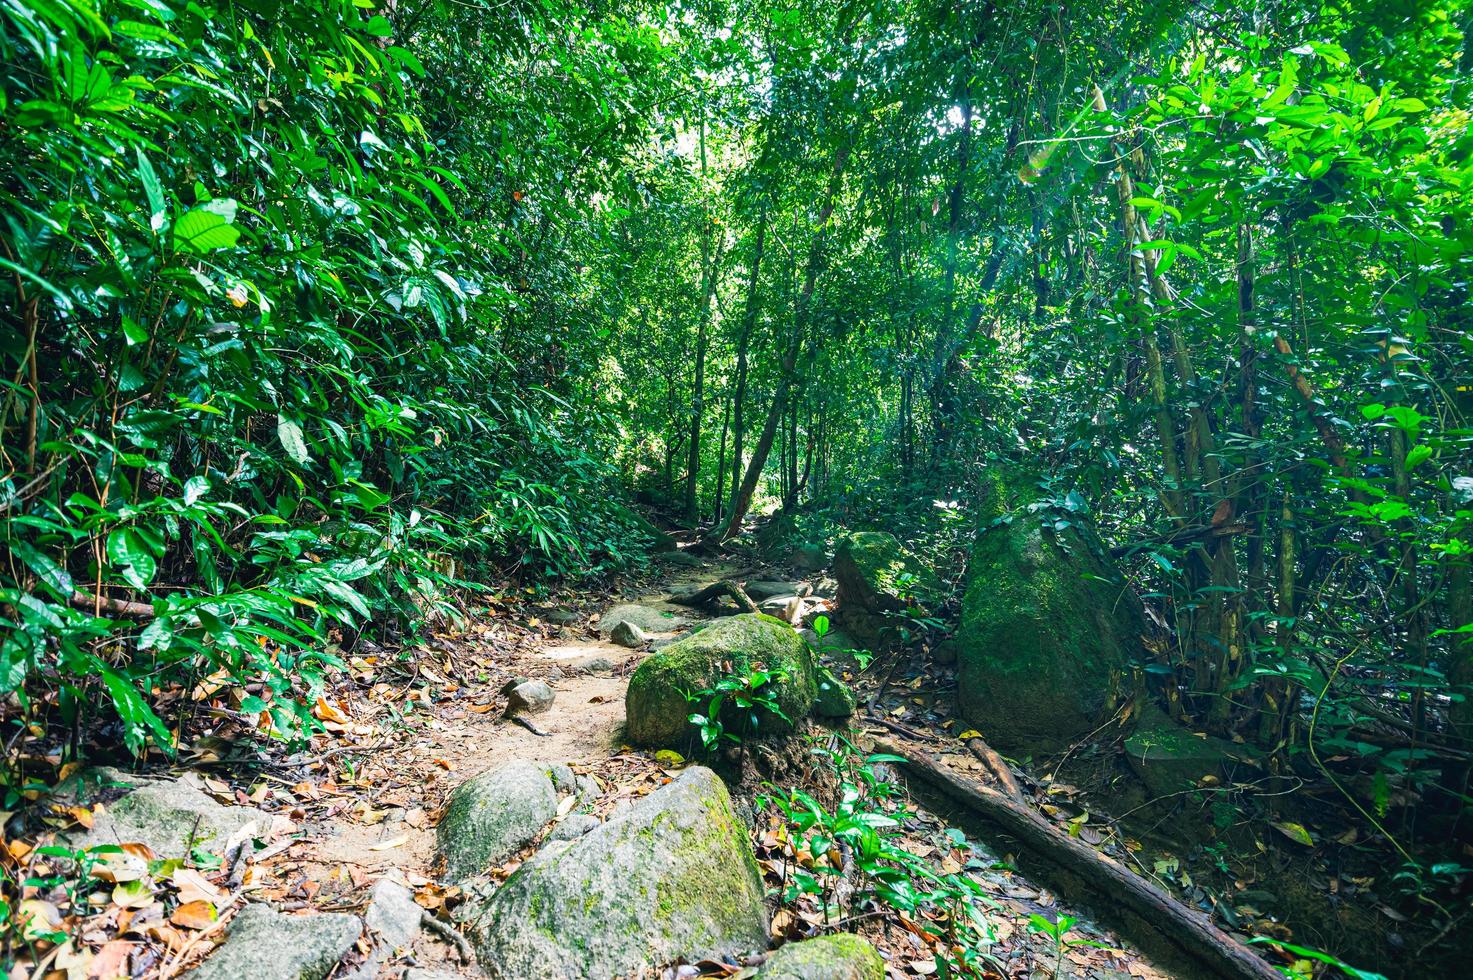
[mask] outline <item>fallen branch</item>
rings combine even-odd
[[[967,747],[997,781],[1008,797],[1021,804],[1026,800],[1021,787],[1003,757],[994,750],[980,736],[965,739]]]
[[[153,620],[156,614],[151,604],[113,598],[74,591],[70,598],[70,604],[78,610],[95,613],[106,612],[125,618],[144,620]]]
[[[1147,927],[1181,954],[1223,980],[1281,980],[1281,975],[1270,965],[1216,927],[1205,915],[1180,903],[1170,895],[1093,848],[1062,833],[1038,813],[995,790],[970,782],[930,755],[913,748],[883,742],[875,744],[875,750],[903,757],[909,764],[906,773],[918,777],[964,805],[1032,851],[1085,882],[1116,905],[1140,918]]]
[[[738,584],[728,581],[718,581],[693,592],[674,596],[669,601],[675,604],[691,607],[695,607],[711,603],[724,596],[732,598],[743,611],[749,613],[758,613],[758,607]]]

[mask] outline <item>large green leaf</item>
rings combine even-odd
[[[174,224],[174,241],[177,249],[201,254],[236,245],[241,232],[217,211],[201,207],[192,209],[180,217]]]

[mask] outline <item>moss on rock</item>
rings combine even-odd
[[[764,713],[759,722],[764,733],[784,733],[811,711],[816,695],[816,669],[808,646],[789,624],[762,614],[746,614],[718,620],[700,631],[666,647],[642,662],[631,678],[626,696],[627,736],[633,744],[662,747],[678,744],[687,733],[689,713],[706,707],[689,702],[686,696],[709,688],[730,671],[744,672],[760,664],[768,670],[787,674],[786,680],[772,681],[777,705],[789,721]]]
[[[815,717],[823,719],[840,719],[847,718],[854,714],[857,704],[855,697],[851,689],[828,668],[819,668],[817,678],[817,695],[812,712]]]
[[[1039,517],[1022,507],[1029,494],[1012,491],[1002,479],[994,479],[982,497],[983,510],[1001,518],[980,532],[971,558],[960,626],[953,642],[957,654],[959,706],[962,715],[994,742],[1014,748],[1050,749],[1069,742],[1099,726],[1116,707],[1128,665],[1138,649],[1144,623],[1139,601],[1112,566],[1099,556],[1100,549],[1092,534],[1075,520],[1062,529],[1044,528]]]
[[[838,586],[839,615],[845,627],[866,647],[877,650],[886,647],[890,639],[890,615],[911,608],[922,610],[938,600],[942,591],[938,579],[930,569],[906,551],[894,535],[884,532],[857,532],[842,538],[836,550],[833,567]]]
[[[710,957],[734,957],[766,947],[768,933],[762,881],[745,829],[735,815],[725,786],[708,768],[692,767],[621,814],[571,843],[552,842],[525,863],[496,893],[473,909],[466,928],[488,977],[602,978],[625,975],[650,964]]]
[[[855,935],[842,933],[787,944],[771,955],[759,973],[760,980],[883,980],[885,973],[884,961],[869,942]]]
[[[1195,733],[1169,720],[1164,713],[1153,707],[1144,713],[1135,731],[1124,742],[1128,762],[1152,794],[1159,797],[1194,787],[1206,776],[1222,777],[1238,761],[1257,765],[1259,753],[1255,749],[1212,736]]]

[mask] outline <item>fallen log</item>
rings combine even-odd
[[[1264,960],[1227,935],[1199,911],[1190,908],[1097,850],[1058,831],[1040,814],[1000,792],[969,781],[932,756],[912,747],[877,741],[875,750],[907,759],[906,773],[917,777],[971,809],[978,816],[1020,842],[1026,848],[1079,879],[1123,910],[1133,914],[1179,954],[1220,980],[1282,980],[1282,975]]]
[[[756,614],[759,610],[754,601],[735,583],[728,581],[718,581],[693,592],[672,596],[669,601],[683,606],[696,607],[711,603],[724,596],[732,598],[744,612]]]
[[[108,613],[120,617],[147,621],[156,618],[154,607],[150,604],[73,591],[69,600],[71,605],[78,610],[95,614]]]

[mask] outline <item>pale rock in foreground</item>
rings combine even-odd
[[[767,923],[761,878],[744,828],[734,814],[726,788],[710,769],[694,767],[574,842],[552,842],[524,864],[497,892],[472,912],[466,929],[484,973],[493,978],[603,978],[621,976],[646,965],[719,956],[735,957],[767,947]]]
[[[296,916],[280,913],[263,904],[253,904],[244,908],[229,925],[225,942],[199,967],[183,975],[190,980],[322,980],[353,947],[363,930],[363,922],[356,916],[337,913],[320,913]]]

